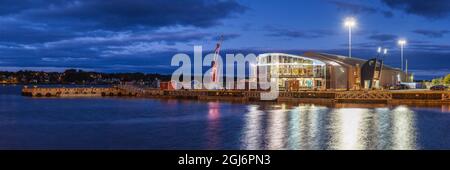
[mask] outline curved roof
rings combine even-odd
[[[305,55],[303,56],[308,56],[306,57],[311,58],[319,60],[325,60],[331,62],[336,62],[342,65],[351,66],[355,66],[356,64],[363,65],[367,60],[362,59],[358,58],[352,58],[345,56],[338,55],[325,53],[307,52],[303,54]],[[384,65],[384,69],[400,71],[399,69],[391,67],[387,65]]]
[[[352,67],[356,66],[358,63],[361,67],[367,60],[362,59],[358,58],[351,58],[346,56],[331,54],[326,53],[306,52],[302,56],[283,53],[266,53],[258,55],[258,57],[265,57],[275,55],[282,56],[286,56],[296,58],[300,58],[308,60],[312,60],[314,63],[322,65],[326,63],[327,64],[335,66],[339,66]],[[387,65],[384,65],[383,69],[399,71],[401,71],[400,69],[394,68]]]
[[[258,55],[258,57],[276,56],[285,56],[295,58],[300,58],[306,60],[312,60],[313,62],[313,64],[318,65],[325,65],[325,61],[324,63],[323,61],[312,58],[301,56],[289,54],[283,53],[266,53]]]

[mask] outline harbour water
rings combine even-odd
[[[246,103],[213,102],[203,101],[107,97],[109,98],[33,98],[20,95],[21,86],[2,86],[0,90],[0,149],[450,149],[450,106],[419,107],[413,106],[354,105],[333,107],[308,104]]]

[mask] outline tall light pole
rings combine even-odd
[[[403,55],[403,51],[405,44],[406,46],[407,41],[404,39],[400,39],[398,42],[399,46],[400,44],[401,52],[401,70],[404,71],[404,67],[403,64],[404,66],[403,57],[404,59]]]
[[[388,49],[386,48],[383,49],[382,47],[378,47],[377,49],[378,57],[376,58],[380,58],[379,57],[382,53],[383,55],[382,59],[384,59],[384,56],[386,56],[388,52]]]
[[[378,47],[377,50],[377,59],[379,59],[381,54],[382,54],[383,50],[383,48],[382,47]]]
[[[352,35],[351,37],[352,31],[352,29],[355,25],[356,27],[356,21],[353,17],[349,17],[345,19],[344,24],[347,28],[348,26],[349,32],[349,56],[351,59],[352,55],[351,51]]]
[[[378,47],[377,50],[377,54],[378,52],[377,58],[379,58],[382,51],[382,47]]]
[[[375,60],[375,70],[374,74],[377,73],[379,73],[378,74],[375,78],[375,74],[374,77],[374,81],[372,83],[372,87],[380,88],[381,78],[382,73],[384,64],[384,59],[386,55],[387,57],[388,51],[388,49],[386,48],[378,47],[377,50],[377,54],[378,54]],[[378,68],[379,65],[379,71],[377,72],[376,71]],[[379,56],[382,55],[381,57]]]
[[[383,68],[384,64],[384,59],[386,55],[387,57],[388,49],[386,48],[383,49],[380,47],[378,47],[377,51],[379,56],[382,52],[383,54],[383,56],[381,60],[379,73],[378,78],[378,84],[379,82],[378,86],[381,83],[381,81],[380,83]]]

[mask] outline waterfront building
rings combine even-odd
[[[306,52],[302,56],[282,53],[266,53],[258,56],[258,69],[267,71],[267,74],[272,81],[276,80],[280,90],[285,91],[312,90],[323,90],[330,89],[343,90],[378,89],[385,88],[406,81],[407,74],[399,69],[383,65],[382,60],[376,58],[369,60],[365,60],[354,57],[350,57],[324,53]],[[263,65],[267,69],[262,69]]]

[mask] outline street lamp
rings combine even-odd
[[[345,19],[344,24],[347,28],[348,26],[349,32],[349,56],[351,59],[352,54],[351,56],[351,46],[352,40],[351,36],[352,28],[356,26],[356,21],[353,17],[349,17]]]
[[[378,47],[377,51],[378,55],[377,59],[382,53],[384,57],[386,54],[387,56],[388,50],[389,49],[385,48],[383,49],[382,47]]]
[[[404,68],[403,63],[404,65],[403,60],[403,51],[405,44],[406,46],[407,41],[404,39],[400,39],[398,42],[399,46],[400,44],[401,52],[401,70],[404,71]]]
[[[379,65],[379,71],[376,79],[378,80],[374,81],[373,80],[372,86],[374,86],[378,88],[379,86],[380,81],[383,68],[384,63],[384,59],[388,52],[388,49],[386,48],[378,47],[377,50],[377,54],[378,54],[375,61],[375,68],[376,70]],[[380,56],[380,55],[382,55],[381,59]]]

